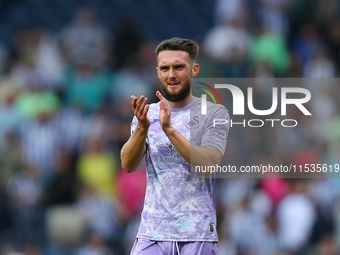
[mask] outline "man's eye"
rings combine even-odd
[[[168,70],[168,67],[161,67],[160,70],[164,71]]]
[[[176,69],[183,69],[185,67],[182,65],[178,65],[180,66],[176,66]]]

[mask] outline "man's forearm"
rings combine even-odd
[[[141,161],[145,152],[145,145],[148,129],[149,128],[144,128],[137,125],[137,126],[134,132],[129,141],[125,143],[121,151],[121,156],[122,168],[127,172],[134,172],[137,168]]]
[[[219,163],[222,157],[222,153],[215,148],[209,146],[203,147],[196,145],[192,144],[181,134],[173,128],[166,130],[165,132],[169,139],[183,158],[189,163],[193,166],[214,166]]]

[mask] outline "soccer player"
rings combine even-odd
[[[147,169],[147,183],[144,206],[141,218],[141,222],[131,255],[166,255],[171,254],[184,255],[188,254],[203,255],[215,255],[217,251],[216,215],[214,199],[214,175],[209,172],[195,172],[195,166],[216,166],[224,155],[229,125],[213,125],[213,119],[229,119],[228,112],[225,107],[207,102],[207,115],[201,115],[201,100],[193,96],[191,92],[191,79],[199,73],[199,66],[196,62],[198,54],[198,45],[189,39],[173,38],[162,42],[156,47],[157,67],[157,72],[160,82],[161,92],[157,91],[156,95],[160,101],[154,104],[147,105],[148,99],[143,96],[139,98],[132,95],[132,108],[135,115],[131,125],[131,137],[124,145],[121,152],[122,166],[125,171],[134,172],[145,154]]]

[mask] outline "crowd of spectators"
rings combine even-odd
[[[143,204],[146,176],[143,163],[134,174],[126,174],[120,167],[120,149],[130,136],[130,124],[133,116],[130,95],[145,95],[151,103],[158,101],[155,95],[158,85],[154,49],[159,42],[142,35],[135,20],[123,17],[115,34],[99,22],[95,10],[89,6],[80,6],[70,24],[57,33],[34,27],[18,26],[12,36],[12,45],[0,45],[0,255],[24,254],[29,255],[84,255],[88,254],[125,255],[129,253],[135,238]],[[192,38],[200,44],[200,77],[259,78],[304,78],[303,86],[311,92],[312,98],[307,106],[314,116],[305,116],[295,109],[288,110],[288,116],[298,120],[298,126],[294,128],[275,127],[245,128],[239,125],[231,128],[224,163],[233,165],[282,164],[340,164],[340,88],[336,81],[340,71],[340,2],[335,0],[292,1],[286,0],[216,0],[215,25],[205,34]],[[340,233],[340,180],[323,174],[320,178],[298,179],[277,175],[260,178],[223,178],[216,181],[216,199],[219,238],[218,251],[220,255],[276,255],[280,254],[309,255],[339,255]],[[270,106],[272,98],[271,89],[275,84],[258,85],[255,99]]]

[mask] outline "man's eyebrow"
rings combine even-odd
[[[167,64],[162,64],[158,65],[158,68],[162,69],[163,68],[169,68],[169,65]]]

